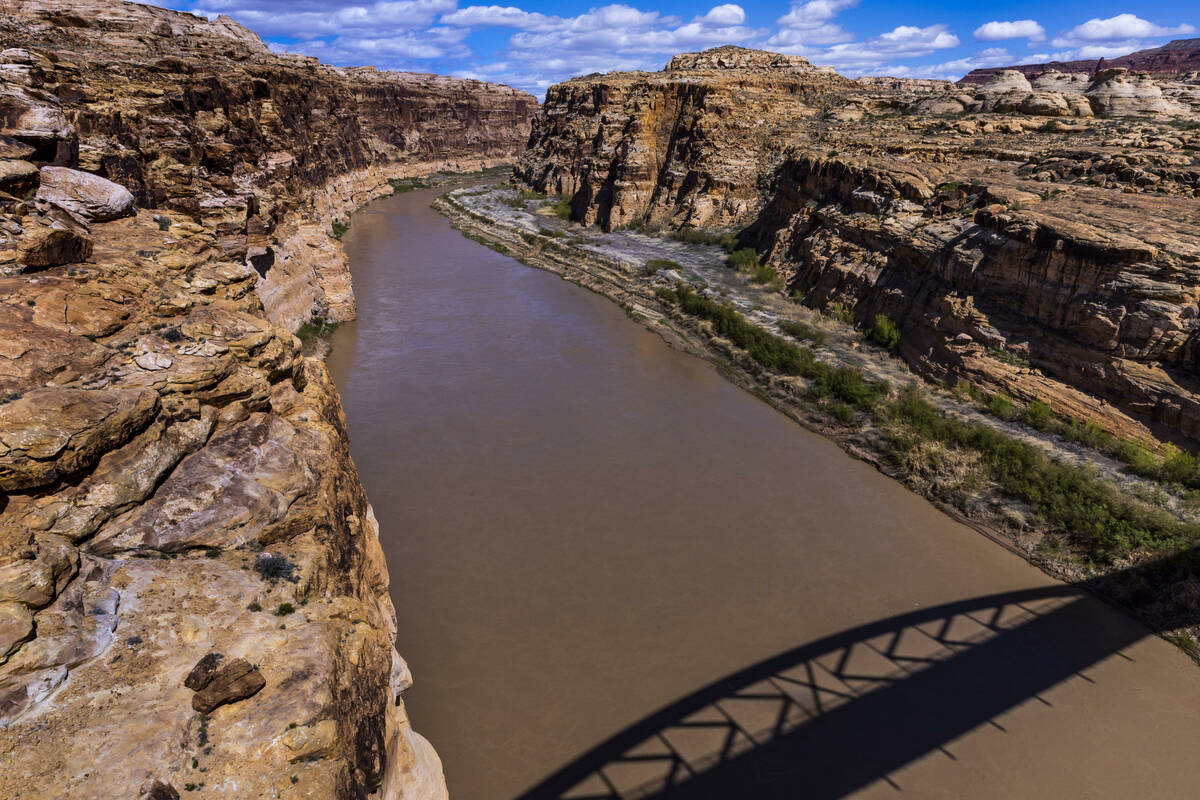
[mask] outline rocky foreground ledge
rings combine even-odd
[[[392,188],[389,181],[439,170],[468,171],[514,159],[528,135],[535,100],[508,87],[429,76],[335,69],[302,57],[274,55],[250,32],[223,17],[213,21],[132,3],[0,0],[0,679],[0,796],[8,798],[174,798],[182,796],[357,798],[431,798],[446,792],[436,754],[408,723],[400,696],[411,679],[394,646],[396,630],[377,525],[351,460],[340,402],[321,361],[305,356],[293,330],[312,319],[347,320],[355,309],[344,255],[335,235],[351,210]]]

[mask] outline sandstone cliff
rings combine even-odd
[[[1152,440],[1154,435],[1200,441],[1200,310],[1200,146],[1195,97],[1186,85],[1112,69],[1081,81],[1053,75],[1033,86],[1021,73],[1003,74],[981,88],[883,78],[851,81],[793,58],[723,47],[718,54],[678,57],[660,73],[623,73],[574,79],[550,89],[516,176],[537,190],[569,195],[576,220],[604,225],[734,230],[786,279],[785,291],[815,308],[833,307],[864,323],[885,312],[903,329],[902,355],[917,369],[938,379],[968,379],[980,388],[1049,401],[1058,413],[1096,420],[1120,435]]]
[[[508,87],[431,76],[330,68],[307,58],[273,55],[252,33],[224,18],[212,20],[116,0],[0,0],[0,689],[0,797],[171,798],[190,788],[223,797],[437,797],[445,793],[437,757],[409,725],[399,696],[411,679],[393,644],[396,631],[377,526],[349,455],[340,402],[321,362],[302,356],[294,327],[314,316],[345,320],[354,312],[349,274],[330,225],[370,198],[391,191],[387,180],[444,169],[467,170],[514,159],[527,135],[535,100]]]

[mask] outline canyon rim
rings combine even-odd
[[[237,23],[116,1],[5,0],[0,6],[0,348],[0,437],[0,797],[169,797],[200,788],[239,797],[434,798],[446,792],[437,755],[409,724],[400,695],[412,680],[394,645],[395,623],[377,525],[349,455],[341,406],[321,360],[303,354],[297,328],[352,318],[354,302],[346,260],[335,235],[351,211],[405,178],[441,171],[467,172],[513,161],[526,140],[536,100],[506,86],[434,76],[327,67],[312,58],[272,54],[256,35]]]

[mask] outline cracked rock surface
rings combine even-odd
[[[117,0],[0,0],[0,765],[0,798],[176,798],[189,784],[218,797],[437,798],[445,791],[437,756],[409,724],[400,695],[410,680],[394,644],[396,629],[378,527],[350,457],[341,404],[322,362],[304,355],[294,329],[315,316],[347,320],[355,308],[345,257],[330,225],[370,199],[391,191],[388,180],[446,170],[467,171],[513,160],[525,141],[535,100],[509,87],[433,76],[331,68],[305,57],[273,55],[254,34],[223,16],[214,20]],[[196,690],[184,684],[197,662],[212,652],[223,655]]]

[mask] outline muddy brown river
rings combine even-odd
[[[429,208],[431,189],[378,200],[356,214],[346,241],[360,318],[335,332],[329,364],[345,403],[354,458],[380,521],[399,624],[398,646],[416,677],[406,697],[410,717],[440,753],[454,800],[578,797],[795,798],[846,796],[932,798],[1194,798],[1200,784],[1200,668],[1131,618],[1041,572],[726,381],[706,362],[672,350],[608,300],[465,239]]]

